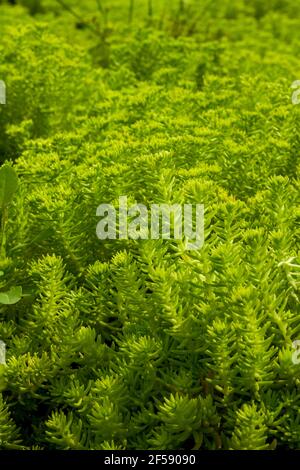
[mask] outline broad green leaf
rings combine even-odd
[[[18,177],[14,169],[8,165],[3,165],[0,169],[0,206],[3,207],[10,203],[17,189],[18,185]]]
[[[10,305],[13,304],[17,303],[21,298],[22,296],[22,287],[20,286],[14,286],[16,287],[12,287],[9,291],[0,293],[0,304]]]

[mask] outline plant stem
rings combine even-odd
[[[160,19],[158,25],[158,29],[163,29],[163,25],[167,9],[167,6],[168,0],[165,0],[162,11],[161,12]]]
[[[8,216],[8,211],[6,206],[3,206],[2,208],[1,227],[1,233],[0,252],[0,256],[1,260],[4,260],[6,257],[6,228]]]
[[[148,0],[148,15],[151,19],[153,15],[153,7],[152,0]]]
[[[129,10],[129,14],[128,19],[129,25],[132,22],[134,9],[134,0],[130,0]]]

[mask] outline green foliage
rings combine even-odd
[[[0,169],[0,197],[1,219],[1,235],[0,258],[1,267],[5,267],[10,262],[6,258],[6,231],[8,220],[8,208],[18,187],[18,178],[14,169],[8,165],[3,165]],[[0,304],[9,305],[17,303],[22,298],[22,288],[19,286],[12,286],[7,292],[0,292]],[[0,276],[4,275],[4,271],[0,271]]]
[[[236,411],[236,421],[233,434],[231,440],[231,449],[240,450],[267,450],[269,446],[266,443],[267,431],[267,427],[265,423],[266,419],[264,413],[257,411],[256,406],[254,405],[244,404],[241,409]]]
[[[18,179],[16,173],[13,168],[7,165],[3,165],[0,169],[0,204],[2,211],[11,201],[13,196],[17,189],[18,183]]]
[[[170,449],[179,448],[185,442],[192,437],[195,443],[194,448],[199,448],[202,442],[204,435],[213,435],[214,431],[216,433],[219,423],[219,418],[213,405],[211,397],[204,398],[191,399],[186,396],[171,395],[170,399],[165,398],[165,403],[160,406],[157,417],[162,423],[158,428],[154,429],[154,437],[149,440],[154,449]]]
[[[2,393],[0,399],[0,447],[2,450],[7,449],[22,449],[22,446],[20,444],[19,433],[17,428],[14,422],[11,417],[7,406],[3,399]]]
[[[299,400],[300,366],[292,363],[293,341],[300,339],[299,178],[299,106],[292,106],[290,84],[299,77],[298,52],[299,12],[293,1],[224,0],[148,2],[54,0],[26,1],[0,2],[0,78],[7,84],[7,105],[0,105],[0,154],[5,165],[0,168],[0,200],[2,223],[0,338],[7,345],[7,363],[0,366],[0,444],[2,448],[65,449],[246,449],[300,448]],[[205,242],[202,250],[186,251],[179,240],[98,240],[96,236],[96,210],[100,203],[117,204],[120,195],[127,195],[131,203],[205,204]]]

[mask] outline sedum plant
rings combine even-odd
[[[1,364],[0,445],[2,449],[134,449],[255,450],[300,448],[298,412],[300,369],[292,360],[294,340],[300,339],[299,304],[299,107],[291,104],[290,84],[299,77],[297,36],[300,22],[292,1],[269,2],[269,9],[256,1],[174,2],[162,12],[162,2],[151,2],[151,16],[146,1],[133,8],[128,22],[129,1],[100,2],[105,10],[105,38],[100,40],[85,24],[102,25],[103,17],[92,0],[83,3],[65,0],[67,9],[50,0],[44,0],[36,10],[34,2],[0,2],[0,78],[7,82],[7,105],[0,107],[0,148],[3,165],[0,170],[1,246],[0,338],[7,347],[6,364]],[[96,210],[100,203],[116,204],[122,194],[139,203],[205,204],[205,242],[201,250],[187,251],[178,240],[98,240]]]

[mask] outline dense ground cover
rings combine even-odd
[[[7,216],[0,260],[2,292],[21,285],[24,294],[18,303],[0,306],[0,338],[7,347],[6,364],[1,365],[0,438],[1,449],[245,449],[300,448],[300,366],[292,361],[293,341],[300,339],[299,175],[300,107],[291,103],[291,83],[300,77],[298,36],[300,16],[296,3],[288,0],[140,1],[25,0],[18,2],[0,2],[0,77],[7,85],[7,104],[0,106],[0,160],[13,166],[19,178],[18,188],[2,219]],[[116,203],[120,195],[141,203],[203,203],[205,207],[205,244],[201,250],[185,251],[182,242],[171,240],[99,240],[96,236],[96,209],[100,203]]]

